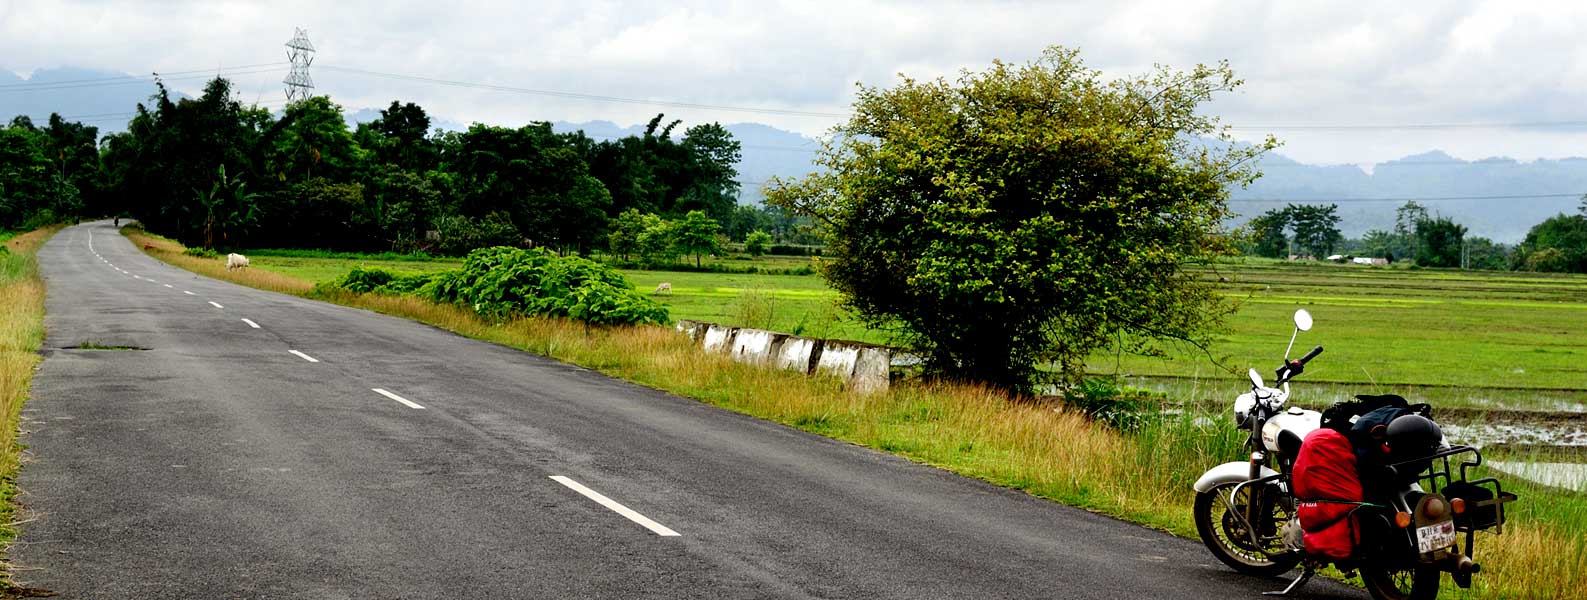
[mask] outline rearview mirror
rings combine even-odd
[[[1250,368],[1248,372],[1249,377],[1255,388],[1264,388],[1265,384],[1261,375],[1255,368]]]
[[[1298,309],[1294,315],[1294,322],[1297,329],[1301,331],[1309,331],[1313,324],[1313,320],[1309,312],[1304,309]]]

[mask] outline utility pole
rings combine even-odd
[[[289,103],[311,97],[314,86],[309,73],[309,68],[313,62],[315,50],[304,29],[295,27],[295,36],[285,44],[289,60],[292,66],[288,75],[284,81],[286,98]]]

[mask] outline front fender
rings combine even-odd
[[[1251,462],[1228,462],[1215,467],[1205,472],[1193,486],[1196,492],[1205,493],[1220,483],[1236,483],[1249,480]],[[1260,471],[1262,478],[1276,475],[1279,473],[1263,465]]]

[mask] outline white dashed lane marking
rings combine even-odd
[[[425,407],[404,398],[386,390],[378,388],[372,388],[373,391],[395,401],[414,409],[425,409]]]
[[[184,290],[183,293],[189,295],[197,295],[193,293],[194,292]]]
[[[307,361],[313,363],[317,363],[321,361],[297,350],[289,350],[289,353],[293,354]]]
[[[220,309],[224,308],[224,306],[218,303],[213,301],[209,301],[208,303],[212,305],[216,308]]]
[[[680,534],[609,498],[565,476],[555,475],[550,478],[607,508],[661,536],[679,536]]]
[[[257,329],[261,327],[258,324],[251,320],[246,318],[242,318],[241,321],[245,323],[251,327]]]

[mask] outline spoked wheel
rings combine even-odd
[[[1402,569],[1393,569],[1371,568],[1363,566],[1361,572],[1364,585],[1374,600],[1432,600],[1438,596],[1441,572],[1431,567],[1421,567]]]
[[[1234,493],[1238,483],[1231,482],[1217,485],[1206,492],[1198,493],[1194,508],[1194,517],[1201,539],[1214,556],[1237,571],[1251,575],[1276,576],[1287,572],[1296,566],[1302,558],[1298,553],[1287,551],[1282,539],[1282,528],[1295,515],[1293,502],[1266,485],[1250,485],[1240,488],[1238,495]],[[1254,535],[1243,517],[1252,498],[1258,502],[1256,519],[1250,524],[1255,528]]]

